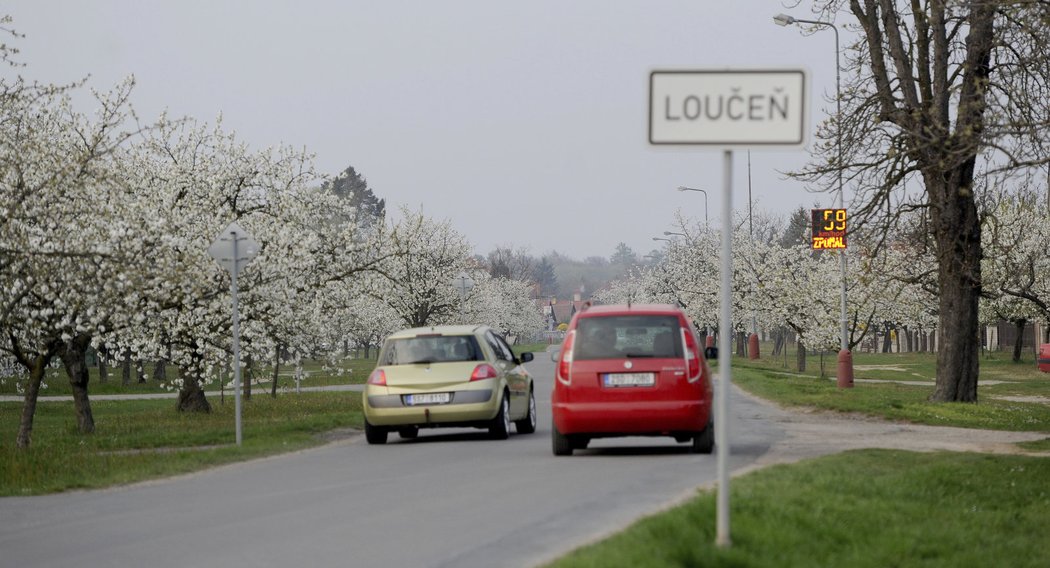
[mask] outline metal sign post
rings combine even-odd
[[[464,304],[475,284],[472,278],[464,271],[456,276],[452,281],[453,288],[458,292],[460,299],[459,312],[461,323],[466,323],[464,319]]]
[[[804,70],[715,70],[677,71],[653,71],[650,75],[649,126],[649,143],[655,145],[703,145],[723,148],[723,180],[721,270],[721,307],[719,327],[719,379],[717,407],[715,411],[715,428],[718,480],[716,546],[730,546],[729,484],[728,465],[729,456],[728,413],[731,370],[733,323],[731,309],[732,289],[732,148],[757,146],[800,147],[804,144],[807,130],[807,76]]]
[[[232,319],[232,343],[235,397],[235,436],[238,447],[242,444],[242,425],[241,380],[239,336],[238,277],[240,270],[258,254],[259,245],[249,234],[235,222],[233,222],[214,240],[207,252],[231,273]]]

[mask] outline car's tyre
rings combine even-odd
[[[419,426],[403,426],[398,429],[398,433],[400,438],[405,439],[414,439],[418,437],[419,430]]]
[[[568,436],[561,434],[552,423],[552,449],[555,456],[571,456],[574,450],[572,442]]]
[[[705,429],[694,437],[691,450],[693,453],[708,454],[712,453],[714,446],[714,425],[710,420],[705,428]]]
[[[569,437],[570,444],[574,450],[583,450],[587,448],[591,440],[589,437],[576,435]]]
[[[504,393],[500,405],[500,409],[496,416],[493,420],[489,428],[489,434],[492,439],[504,440],[509,438],[511,421],[510,420],[509,398],[506,392]]]
[[[377,445],[385,444],[387,440],[388,430],[382,427],[372,425],[365,419],[365,433],[368,444]]]
[[[535,432],[537,424],[537,411],[535,398],[533,390],[530,388],[527,413],[524,418],[515,422],[515,428],[517,433],[522,434],[530,434]]]

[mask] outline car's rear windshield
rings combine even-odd
[[[483,356],[474,335],[423,335],[410,338],[389,339],[385,344],[380,360],[380,365],[401,365],[408,364],[483,360]]]
[[[577,325],[577,332],[574,348],[574,358],[579,360],[627,357],[650,358],[679,358],[683,356],[679,330],[679,321],[676,316],[648,315],[624,315],[581,318]]]

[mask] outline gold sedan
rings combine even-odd
[[[536,405],[532,378],[522,364],[533,359],[532,353],[525,353],[516,358],[505,340],[487,326],[458,325],[407,329],[388,336],[380,352],[377,366],[368,379],[363,396],[366,438],[369,444],[385,444],[389,432],[397,431],[402,438],[416,438],[420,428],[447,427],[473,427],[487,429],[493,439],[508,439],[512,421],[519,434],[533,433],[536,427]]]

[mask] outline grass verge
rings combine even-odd
[[[864,449],[788,466],[774,466],[734,480],[732,487],[732,546],[723,550],[714,546],[716,494],[709,491],[666,513],[640,520],[626,531],[594,545],[580,549],[550,565],[559,568],[634,566],[659,567],[705,566],[716,567],[770,566],[787,567],[849,566],[854,567],[914,566],[933,567],[983,566],[1041,567],[1050,565],[1050,494],[1045,481],[1050,478],[1050,459],[943,453],[926,454]]]
[[[188,415],[176,412],[174,400],[95,401],[91,403],[96,425],[96,434],[84,436],[77,433],[72,403],[50,403],[37,406],[31,448],[26,451],[17,450],[14,444],[21,408],[19,403],[0,403],[0,432],[8,433],[0,441],[0,496],[45,494],[75,489],[98,488],[185,473],[223,464],[306,448],[323,443],[322,433],[338,428],[362,426],[361,394],[352,392],[324,392],[280,396],[276,399],[258,395],[243,405],[243,445],[234,445],[234,406],[232,400],[220,405],[214,399],[212,413]]]
[[[1050,377],[1035,370],[1034,366],[1014,364],[1007,359],[981,358],[981,379],[993,384],[979,387],[979,403],[934,403],[927,400],[933,390],[933,371],[936,357],[932,354],[868,354],[855,358],[855,379],[866,379],[880,382],[856,382],[853,389],[839,389],[835,381],[821,376],[819,365],[811,365],[808,373],[800,373],[784,368],[780,361],[733,357],[733,383],[756,395],[783,405],[809,407],[833,411],[865,414],[890,420],[900,420],[921,424],[1010,431],[1050,431],[1050,405],[1036,401],[1050,398]],[[827,366],[834,373],[834,358]]]
[[[302,386],[307,387],[349,384],[364,384],[376,364],[376,354],[373,350],[371,358],[345,358],[333,362],[325,360],[308,360],[303,363]],[[122,385],[122,373],[119,367],[110,367],[106,382],[100,381],[98,367],[89,368],[89,390],[91,395],[128,394],[146,394],[170,392],[168,384],[154,379],[151,374],[154,370],[153,364],[146,364],[147,378],[142,384],[133,376],[129,385]],[[55,365],[47,371],[44,382],[46,387],[41,390],[41,396],[72,395],[67,374],[61,366]],[[269,391],[272,384],[272,366],[256,366],[249,374],[249,369],[243,369],[242,377],[246,382],[249,377],[253,378],[253,392]],[[0,395],[22,395],[25,378],[8,378],[0,379]],[[278,389],[295,387],[294,366],[283,365],[279,368]],[[220,392],[220,385],[213,380],[204,386],[208,392]],[[168,377],[173,379],[178,376],[178,368],[168,365],[166,372]],[[232,387],[226,386],[226,393],[232,392]]]

